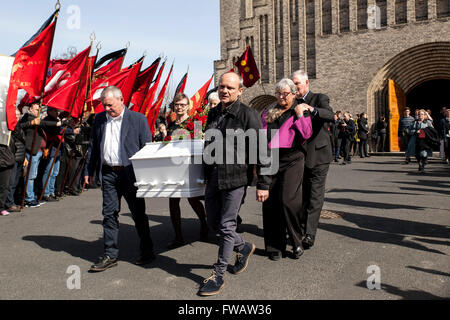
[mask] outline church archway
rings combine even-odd
[[[442,81],[441,84],[450,79],[450,42],[432,42],[416,46],[406,50],[394,57],[379,70],[368,87],[367,96],[369,121],[372,123],[376,122],[380,115],[387,115],[387,118],[392,117],[392,113],[389,109],[388,86],[388,80],[392,79],[399,88],[405,93],[407,98],[406,105],[413,102],[415,92],[419,92],[423,94],[424,90],[434,83],[439,83],[434,81]],[[393,151],[388,141],[388,151]],[[388,128],[388,137],[391,133],[390,128]],[[400,114],[403,110],[399,110]]]
[[[270,95],[262,95],[256,97],[250,101],[249,106],[255,109],[260,113],[268,106],[276,102],[277,100],[274,96]]]

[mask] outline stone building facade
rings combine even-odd
[[[392,117],[388,89],[388,80],[392,79],[407,100],[414,90],[414,97],[426,97],[425,84],[433,80],[433,87],[439,86],[444,88],[450,84],[450,0],[220,0],[221,31],[221,60],[214,62],[217,83],[218,76],[229,70],[248,45],[252,48],[261,76],[257,84],[246,89],[242,98],[244,102],[258,109],[262,109],[274,100],[273,94],[274,84],[283,77],[288,77],[294,71],[300,69],[306,70],[310,79],[312,91],[326,93],[330,98],[330,104],[334,110],[349,111],[353,113],[367,112],[371,124],[382,114]],[[442,92],[442,97],[434,99],[438,101],[431,108],[437,108],[438,103],[450,105],[450,97]],[[422,107],[416,98],[408,103],[413,107]],[[438,114],[437,110],[433,109],[433,114]]]

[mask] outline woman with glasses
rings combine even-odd
[[[189,118],[188,112],[190,111],[190,100],[184,93],[179,93],[174,97],[173,104],[173,110],[176,115],[176,119],[168,125],[167,136],[172,136],[179,129],[186,128],[187,121]],[[181,225],[181,221],[180,198],[169,198],[169,205],[170,215],[175,234],[175,240],[168,245],[168,249],[173,249],[181,246],[185,244],[182,234]],[[194,211],[200,220],[201,226],[200,237],[202,240],[206,240],[208,236],[208,228],[206,220],[206,216],[204,207],[200,200],[200,197],[195,197],[191,198],[188,198],[188,201]]]
[[[275,85],[275,95],[277,99],[277,103],[270,106],[262,112],[262,123],[267,132],[269,147],[275,158],[278,152],[279,170],[271,178],[269,197],[263,204],[263,222],[265,246],[269,258],[275,261],[280,259],[285,252],[287,244],[286,231],[289,236],[293,250],[293,258],[298,259],[303,251],[301,245],[302,239],[299,219],[302,205],[302,183],[306,149],[304,145],[306,141],[312,134],[312,124],[309,116],[303,116],[308,107],[304,104],[297,104],[296,99],[297,88],[292,80],[285,78]]]

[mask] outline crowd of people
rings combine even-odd
[[[59,201],[65,195],[77,196],[81,193],[83,188],[81,171],[84,165],[88,149],[91,127],[94,115],[89,112],[84,112],[80,122],[68,117],[68,113],[49,107],[43,113],[39,114],[40,106],[38,101],[23,109],[23,115],[17,110],[18,123],[11,133],[8,147],[3,145],[2,156],[3,161],[0,177],[0,214],[4,216],[14,212],[18,212],[25,208],[37,208],[49,202]]]
[[[445,107],[441,108],[437,121],[433,121],[430,109],[415,109],[412,117],[410,108],[406,107],[403,111],[403,115],[400,117],[398,127],[398,138],[400,148],[405,151],[405,164],[409,164],[414,156],[419,165],[418,171],[423,173],[429,157],[431,157],[433,150],[439,149],[440,157],[444,163],[450,163],[450,130],[450,111]],[[366,112],[356,114],[355,119],[350,112],[335,111],[334,120],[330,125],[330,133],[333,149],[334,162],[339,162],[339,159],[343,159],[341,164],[351,164],[351,158],[357,156],[361,158],[370,157],[369,153],[378,152],[386,152],[387,141],[386,140],[388,124],[384,115],[380,115],[377,121],[369,128]]]

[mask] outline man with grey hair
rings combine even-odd
[[[85,171],[85,184],[93,184],[93,177],[97,167],[101,165],[100,178],[102,183],[103,203],[104,255],[100,257],[99,261],[91,267],[90,272],[97,272],[102,271],[117,265],[118,253],[118,244],[120,201],[123,195],[132,214],[140,241],[140,258],[135,262],[140,266],[154,261],[153,244],[150,236],[149,221],[145,211],[145,199],[136,197],[137,188],[133,185],[136,181],[132,164],[129,158],[145,146],[146,142],[151,142],[151,134],[145,116],[139,113],[130,110],[124,106],[122,93],[118,87],[110,86],[102,90],[101,99],[105,111],[96,116],[92,130],[89,147],[87,165]]]
[[[329,97],[323,94],[311,92],[309,88],[310,83],[306,72],[299,70],[291,74],[291,78],[298,88],[297,99],[298,104],[305,104],[311,117],[313,132],[311,137],[307,140],[306,149],[306,156],[303,181],[303,202],[301,216],[301,223],[304,235],[303,244],[304,250],[312,247],[314,243],[321,211],[324,200],[326,178],[332,157],[331,142],[329,131],[329,124],[334,121],[334,114],[332,109],[329,105]]]

